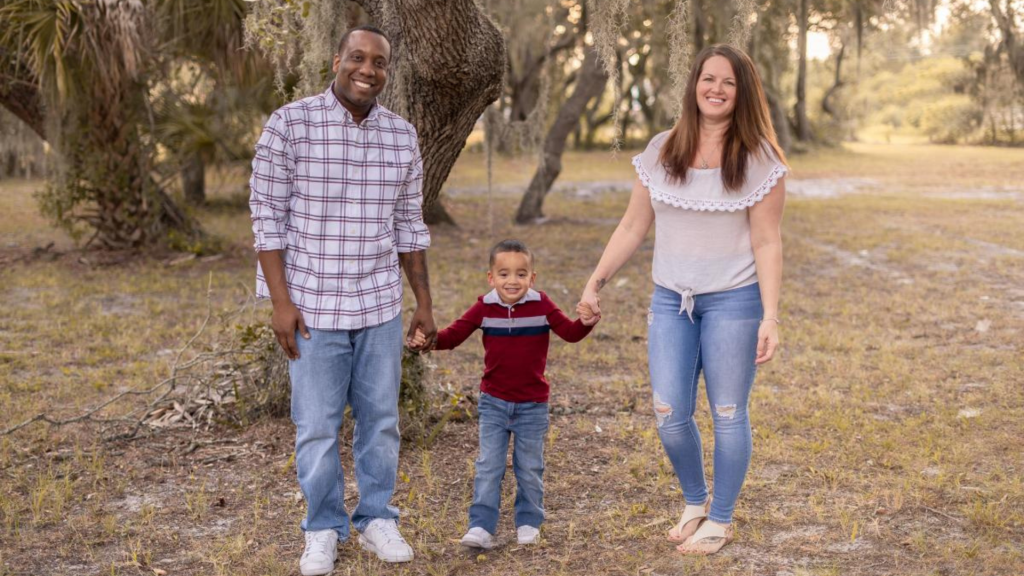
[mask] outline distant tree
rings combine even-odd
[[[554,122],[546,136],[540,162],[522,199],[515,218],[516,223],[523,224],[534,222],[543,216],[542,207],[544,199],[562,170],[561,160],[569,135],[577,124],[588,102],[604,90],[607,80],[607,74],[594,47],[587,47],[581,68],[577,76],[572,95],[561,106]]]
[[[797,39],[797,52],[798,62],[795,93],[796,101],[794,112],[797,139],[803,142],[811,140],[811,129],[807,113],[806,91],[807,73],[807,43],[809,20],[810,0],[798,0],[797,23],[798,28]]]
[[[788,153],[792,146],[792,132],[786,105],[786,93],[782,81],[790,60],[788,24],[791,11],[790,6],[784,2],[771,2],[760,5],[756,13],[757,24],[752,27],[749,43],[747,48],[752,59],[758,66],[769,107],[772,122],[780,145]]]
[[[246,0],[159,0],[153,4],[162,34],[168,41],[162,56],[161,80],[154,91],[155,132],[162,146],[174,160],[180,172],[183,193],[188,205],[201,206],[206,200],[205,182],[206,168],[211,163],[246,158],[251,155],[253,126],[279,103],[271,87],[272,69],[258,51],[245,49],[244,22],[248,11]]]
[[[1022,7],[1021,3],[1014,0],[989,0],[992,15],[996,22],[1001,36],[999,49],[1005,52],[1009,61],[1011,69],[1020,84],[1024,87],[1024,34],[1022,34],[1022,16],[1016,12]]]

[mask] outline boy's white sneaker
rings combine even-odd
[[[468,531],[462,538],[460,542],[463,546],[488,550],[495,547],[494,536],[481,527],[471,527]]]
[[[517,539],[519,544],[524,545],[529,545],[536,544],[539,540],[540,529],[527,525],[517,527]]]
[[[300,559],[300,571],[303,576],[316,576],[328,574],[334,569],[338,537],[336,531],[332,529],[312,531],[305,532],[305,550]]]
[[[371,521],[360,535],[359,542],[363,548],[373,553],[382,561],[391,563],[408,562],[412,560],[414,555],[412,549],[404,539],[398,530],[397,523],[394,519],[383,519],[379,518]]]

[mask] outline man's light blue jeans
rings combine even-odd
[[[673,291],[656,285],[649,316],[649,367],[659,436],[677,475],[687,503],[697,505],[706,502],[708,494],[703,465],[701,439],[694,417],[699,377],[703,370],[714,427],[714,489],[709,519],[724,524],[729,524],[751,459],[752,439],[747,407],[756,369],[755,364],[758,328],[763,312],[758,283],[740,288],[695,296],[692,322],[681,306],[681,296]]]
[[[399,316],[381,325],[357,330],[323,331],[311,329],[309,341],[296,334],[300,358],[290,362],[291,392],[291,417],[296,426],[296,465],[299,483],[307,504],[307,514],[300,527],[306,531],[334,529],[342,542],[349,537],[349,518],[344,506],[344,479],[339,453],[339,433],[346,405],[350,405],[355,424],[353,443],[353,455],[360,498],[351,520],[359,532],[374,518],[397,519],[398,509],[389,505],[396,482],[400,439],[398,427],[398,396],[401,374],[402,322]]]
[[[510,435],[513,439],[513,469],[516,479],[515,524],[517,528],[525,525],[539,528],[544,519],[543,499],[544,445],[549,424],[548,403],[508,402],[482,392],[478,403],[479,425],[479,456],[477,460],[473,499],[469,512],[469,528],[480,527],[492,535],[496,532],[499,516],[502,480],[505,472]]]

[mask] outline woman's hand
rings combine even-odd
[[[760,324],[758,331],[757,356],[754,363],[758,365],[769,362],[774,356],[779,346],[779,330],[778,323],[771,319],[765,319]]]
[[[588,283],[588,285],[581,296],[579,304],[588,307],[592,314],[600,317],[601,313],[600,304],[600,299],[594,287]]]
[[[577,304],[576,311],[582,324],[585,326],[594,326],[600,321],[600,315],[593,312],[593,309],[587,304],[581,301]]]

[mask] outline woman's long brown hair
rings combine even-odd
[[[722,149],[721,171],[723,183],[727,191],[738,191],[745,181],[748,158],[751,153],[762,154],[763,142],[767,143],[781,162],[786,165],[785,155],[778,144],[775,131],[771,123],[767,102],[757,70],[750,58],[742,51],[729,45],[720,44],[707,47],[699,53],[690,72],[684,95],[682,114],[670,133],[660,152],[660,161],[672,179],[680,182],[685,180],[698,152],[700,120],[700,112],[697,102],[697,85],[704,63],[713,56],[724,56],[731,64],[736,80],[736,101],[730,125],[725,134]]]

